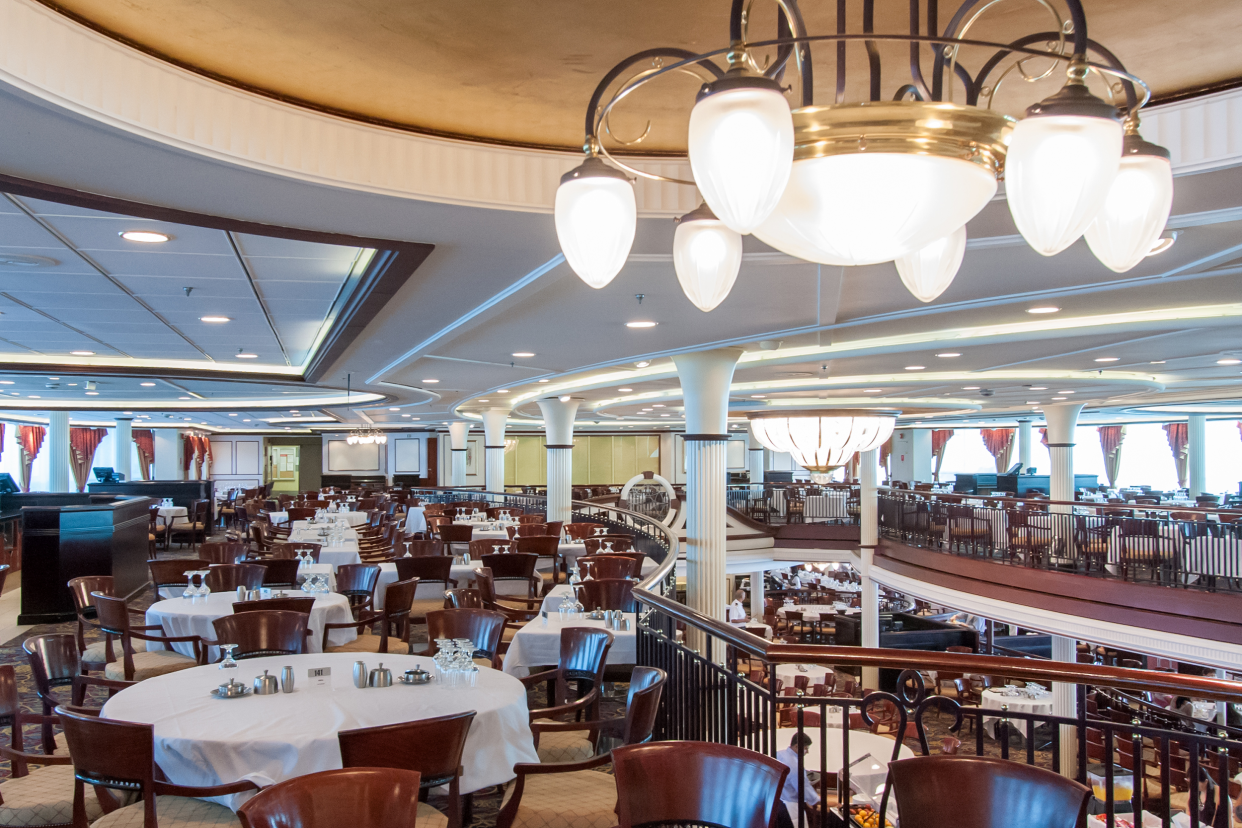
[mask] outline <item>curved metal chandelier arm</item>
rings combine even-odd
[[[1094,41],[1088,40],[1088,54],[1095,53],[1109,69],[1114,70],[1116,76],[1122,84],[1126,97],[1127,113],[1134,113],[1148,102],[1150,93],[1145,85],[1141,101],[1133,79],[1127,71],[1121,61],[1110,51]],[[988,77],[1012,52],[1008,48],[999,51],[982,66],[974,82],[973,92],[976,98],[985,85]],[[1058,37],[1057,32],[1041,32],[1027,35],[1014,41],[1010,45],[1014,50],[1024,48],[1033,43],[1045,41]],[[1105,68],[1092,63],[1092,68],[1099,70]]]
[[[764,74],[770,78],[777,78],[783,71],[791,51],[794,55],[800,75],[802,106],[813,105],[813,67],[808,43],[803,39],[807,37],[807,30],[797,0],[775,0],[778,7],[778,56],[776,62]],[[746,43],[750,5],[754,0],[733,0],[730,13],[730,40],[732,44]]]
[[[631,67],[641,62],[658,58],[673,58],[682,63],[698,57],[696,53],[683,49],[671,47],[658,47],[636,53],[624,59],[613,67],[601,80],[593,92],[587,109],[585,121],[585,143],[588,148],[593,148],[599,145],[598,126],[602,119],[596,113],[609,86]],[[697,63],[719,79],[724,72],[711,60],[704,59]]]
[[[910,42],[910,70],[913,86],[917,92],[916,99],[921,100],[928,100],[931,96],[931,91],[928,87],[923,75],[920,57],[920,44],[916,42]],[[910,34],[917,36],[920,32],[920,11],[919,6],[920,0],[909,0]],[[936,0],[928,0],[929,8],[929,17],[935,14]],[[929,30],[934,32],[934,22],[929,19],[930,26]],[[906,86],[897,92],[899,96],[905,94]],[[900,100],[900,96],[893,99]]]
[[[869,100],[874,101],[880,101],[882,92],[881,61],[875,41],[869,39],[864,42],[867,55],[869,68],[870,93]],[[864,34],[874,34],[874,0],[864,0],[862,25]]]

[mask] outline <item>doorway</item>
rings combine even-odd
[[[269,446],[268,469],[268,479],[274,483],[273,492],[299,492],[299,446]]]

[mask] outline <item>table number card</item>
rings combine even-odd
[[[325,686],[329,686],[330,682],[331,671],[331,667],[322,667],[320,668],[312,668],[308,670],[308,679],[311,687]]]

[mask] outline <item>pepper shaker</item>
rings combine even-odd
[[[366,665],[364,661],[359,660],[354,663],[353,672],[353,679],[355,687],[362,689],[367,688],[369,675]]]
[[[286,666],[282,668],[280,683],[282,693],[290,693],[294,692],[294,672],[292,666]]]

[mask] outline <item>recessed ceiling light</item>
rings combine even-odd
[[[241,421],[246,422],[251,422],[251,419],[245,418]]]
[[[666,407],[664,404],[653,404],[652,408],[659,408]]]
[[[756,395],[751,395],[752,398],[758,399],[762,399],[766,398],[766,395],[762,394],[754,394]]]
[[[14,384],[14,381],[0,380],[0,385],[10,385]]]
[[[416,417],[411,417],[412,420],[419,420],[422,418]]]
[[[667,413],[663,413],[658,416],[664,417],[668,417],[671,416],[671,415]]]
[[[223,316],[200,316],[200,321],[207,323],[226,323],[232,320],[231,318]]]
[[[905,370],[909,371],[913,371],[924,370],[926,366],[916,365],[906,366]]]
[[[1172,231],[1169,236],[1160,238],[1153,244],[1147,256],[1153,256],[1164,252],[1171,248],[1179,235],[1178,231]]]
[[[491,401],[488,399],[480,399],[476,401],[480,403],[486,403]],[[399,410],[395,408],[391,409],[389,410]]]
[[[67,386],[71,387],[75,387],[79,384],[77,383],[67,383]]]
[[[978,386],[966,386],[968,387],[963,387],[962,391],[963,390],[978,390],[981,388]]]
[[[131,411],[123,411],[123,414],[127,415],[131,415],[134,413]]]
[[[234,356],[240,359],[254,359],[258,358],[258,354],[248,353],[239,353]]]
[[[569,395],[559,396],[559,400],[563,402],[568,401],[572,398]]]
[[[1216,364],[1221,365],[1233,365],[1242,364],[1242,360],[1234,358],[1225,358],[1216,361]]]
[[[228,416],[232,417],[236,417],[239,415],[236,413],[229,413]]]
[[[551,381],[547,379],[541,379],[537,381],[539,382],[537,383],[547,383]]]
[[[86,391],[85,394],[88,395],[97,395],[100,393],[96,391]]]
[[[95,355],[96,352],[87,350],[75,350],[70,352],[71,355],[78,356],[90,356]]]
[[[60,380],[60,377],[51,377],[51,376],[47,378],[54,381],[56,380]]]
[[[1166,360],[1162,360],[1158,361],[1153,361],[1149,363],[1151,364],[1166,364]]]
[[[154,382],[143,382],[139,384],[143,387],[153,387],[157,384]]]
[[[952,358],[959,357],[962,355],[956,352],[942,352],[935,355],[939,358]]]
[[[1058,396],[1051,399],[1054,401],[1063,401],[1067,399],[1067,397],[1062,396]]]
[[[649,366],[651,361],[640,361],[635,363],[636,367],[641,369]]]
[[[881,393],[883,389],[865,389],[864,388],[863,393]]]
[[[38,395],[29,395],[29,397],[27,398],[34,399],[38,399],[42,398]]]
[[[1096,358],[1094,361],[1098,363],[1107,363],[1119,361],[1119,357],[1102,357],[1100,358]]]
[[[131,230],[118,233],[121,237],[129,241],[144,243],[161,243],[169,241],[171,237],[163,233],[152,231],[145,231]]]
[[[620,388],[616,390],[620,391],[618,392],[632,392],[633,388]]]
[[[391,407],[387,410],[392,411],[398,411],[400,410],[399,407]]]
[[[510,355],[517,358],[527,358],[534,357],[536,353],[530,352],[514,352]]]
[[[1035,406],[1040,405],[1039,401],[1027,401],[1026,404],[1029,405]]]
[[[181,396],[177,399],[182,400],[188,400],[192,398],[188,396],[187,396]]]
[[[632,321],[626,323],[626,327],[638,329],[643,328],[654,328],[659,323],[652,321]]]
[[[422,382],[426,384],[435,384],[441,382],[437,379],[423,379]]]
[[[412,416],[409,414],[402,414],[402,417],[405,417],[408,418]]]
[[[1035,306],[1037,307],[1028,308],[1026,312],[1030,314],[1049,314],[1059,312],[1061,309],[1055,306]]]
[[[640,408],[640,413],[650,412],[654,410],[653,408]]]
[[[1043,386],[1030,386],[1030,390],[1047,390],[1047,387]]]

